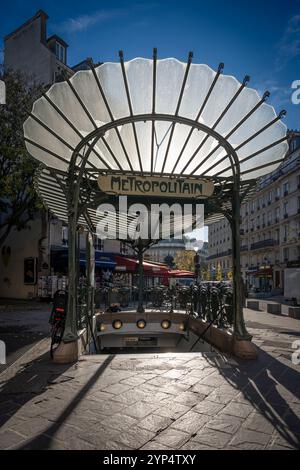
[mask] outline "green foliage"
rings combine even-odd
[[[41,201],[38,198],[33,186],[33,178],[37,163],[28,153],[25,146],[23,134],[23,124],[30,112],[34,101],[42,94],[43,88],[34,84],[28,85],[29,81],[21,73],[9,71],[0,71],[0,79],[6,83],[6,105],[0,105],[0,211],[1,215],[0,232],[0,246],[4,243],[5,239],[13,228],[20,230],[28,228],[28,222],[33,219],[36,213],[43,208]]]
[[[175,265],[174,263],[174,259],[173,256],[169,255],[167,255],[164,259],[164,263],[168,265],[171,269],[173,269]]]
[[[221,281],[223,277],[222,272],[222,271],[220,263],[218,263],[216,273],[216,281]]]
[[[177,253],[174,259],[174,262],[177,268],[183,270],[192,271],[193,273],[194,269],[194,263],[195,251],[184,250]]]

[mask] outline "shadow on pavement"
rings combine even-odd
[[[49,386],[49,384],[54,383],[75,364],[53,364],[49,359],[49,353],[47,352],[21,369],[16,375],[1,386],[0,381],[0,426],[2,427],[7,421],[33,398],[36,398],[44,392]],[[110,354],[104,361],[84,386],[80,390],[51,426],[44,430],[42,434],[27,440],[22,444],[16,449],[47,449],[51,447],[51,442],[60,427],[96,382],[115,356]]]
[[[220,368],[219,371],[226,379],[229,384],[236,389],[240,390],[245,403],[249,402],[257,411],[260,415],[267,419],[277,431],[280,436],[294,448],[300,448],[300,420],[292,408],[293,402],[300,410],[300,375],[298,371],[290,367],[259,348],[259,355],[257,361],[250,361],[236,360],[238,365],[232,366],[234,371]]]

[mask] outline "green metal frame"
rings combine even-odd
[[[30,115],[33,119],[72,151],[72,155],[67,176],[67,183],[62,190],[66,198],[67,204],[69,235],[69,294],[68,311],[64,336],[64,342],[77,340],[76,313],[77,288],[76,275],[77,266],[76,257],[76,233],[79,221],[83,216],[91,234],[94,230],[93,224],[89,216],[88,209],[100,204],[102,200],[114,201],[113,196],[106,195],[96,190],[95,175],[101,171],[116,172],[125,174],[171,176],[175,178],[187,177],[212,179],[220,189],[205,204],[206,214],[221,213],[229,220],[232,232],[233,284],[234,332],[238,339],[252,339],[246,329],[243,317],[241,297],[240,234],[240,203],[255,184],[254,180],[247,181],[246,186],[241,181],[241,175],[251,173],[252,169],[241,172],[240,164],[285,140],[285,137],[239,161],[237,151],[281,118],[285,114],[284,110],[272,121],[264,126],[234,149],[227,140],[265,101],[270,94],[267,90],[261,99],[235,126],[225,137],[219,134],[215,129],[247,84],[250,78],[246,76],[238,89],[211,127],[206,126],[199,121],[222,71],[225,64],[220,64],[211,85],[195,119],[190,119],[180,115],[180,107],[192,61],[193,53],[189,53],[175,112],[171,115],[156,113],[156,80],[157,50],[153,49],[153,70],[152,113],[146,114],[134,115],[127,79],[123,53],[119,52],[121,68],[128,104],[128,116],[115,120],[92,62],[89,65],[111,121],[99,128],[69,78],[65,77],[67,83],[86,116],[90,121],[94,129],[89,135],[85,136],[78,130],[58,106],[51,99],[45,92],[44,98],[66,122],[80,138],[80,142],[75,149],[33,114]],[[170,132],[161,172],[155,172],[154,161],[155,121],[170,122]],[[143,169],[135,123],[152,121],[151,156],[151,171],[147,172]],[[175,128],[179,124],[191,127],[171,173],[164,172]],[[134,171],[118,127],[131,124],[133,132],[140,170]],[[192,134],[195,130],[205,132],[205,136],[181,172],[175,171]],[[110,129],[115,131],[125,156],[129,169],[121,168],[117,157],[113,152],[104,136]],[[195,174],[220,146],[227,153],[199,176]],[[210,136],[218,143],[200,163],[194,161],[197,154]],[[143,311],[142,299],[143,281],[143,271],[142,260],[144,248],[141,243],[135,246],[140,260],[140,268],[139,311]],[[118,170],[114,170],[94,148],[99,140],[103,143],[114,161]],[[28,139],[24,139],[28,142],[64,162],[68,163],[64,157],[57,154]],[[229,163],[228,167],[215,173],[214,177],[205,175],[227,159]],[[100,171],[89,159],[92,152],[106,168]],[[184,173],[191,163],[196,164],[189,174]],[[91,275],[88,283],[92,289],[93,280]],[[230,177],[222,176],[228,171],[232,172]],[[97,197],[91,198],[91,194],[97,192]],[[260,165],[255,170],[268,166]],[[89,295],[89,305],[93,300]],[[188,200],[178,201],[184,203]],[[84,194],[81,193],[84,186]]]
[[[203,132],[216,139],[227,152],[232,171],[232,177],[228,179],[233,184],[230,193],[232,216],[229,211],[224,211],[224,215],[228,217],[231,224],[232,234],[234,310],[235,314],[234,333],[239,339],[252,339],[245,327],[241,302],[241,286],[240,249],[239,243],[240,237],[240,167],[238,157],[234,149],[220,134],[201,123],[180,116],[157,114],[130,116],[111,122],[92,132],[81,141],[74,151],[70,163],[68,175],[68,190],[67,194],[68,208],[69,246],[68,266],[69,270],[69,306],[64,337],[65,342],[77,340],[76,313],[77,286],[76,279],[76,234],[79,216],[81,213],[79,204],[81,183],[90,174],[84,172],[90,155],[99,139],[104,137],[105,133],[109,130],[122,125],[144,121],[155,121],[159,120],[188,125]],[[142,299],[142,266],[140,277],[141,277],[139,311],[143,312]],[[77,163],[79,154],[81,158],[80,164]],[[178,174],[173,177],[181,177],[185,175]],[[84,148],[88,149],[82,157]]]

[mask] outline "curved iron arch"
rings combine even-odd
[[[75,170],[76,166],[76,160],[80,152],[86,144],[95,139],[89,147],[85,155],[82,160],[80,167],[85,166],[85,165],[99,138],[104,136],[106,132],[117,127],[128,124],[137,122],[158,121],[164,121],[186,125],[201,131],[218,141],[223,148],[227,151],[227,155],[230,161],[233,175],[233,179],[237,184],[240,179],[240,166],[239,159],[235,150],[229,142],[220,134],[206,125],[188,118],[176,115],[149,113],[151,114],[143,114],[124,117],[110,122],[98,128],[91,132],[81,140],[73,151],[69,167],[69,174]]]

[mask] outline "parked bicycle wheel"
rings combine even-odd
[[[55,350],[56,350],[60,343],[61,343],[64,331],[64,327],[61,325],[55,325],[52,330],[51,334],[51,338],[50,355],[53,360]]]

